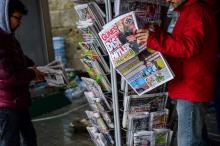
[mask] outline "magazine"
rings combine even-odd
[[[104,133],[108,131],[108,129],[105,123],[101,117],[101,115],[97,112],[89,111],[85,111],[85,112],[87,116],[90,121],[90,122],[92,125],[93,126],[97,128],[98,130],[99,128],[99,131]]]
[[[156,52],[146,48],[146,44],[141,43],[136,39],[135,34],[139,27],[140,29],[136,16],[139,12],[132,12],[127,13],[118,17],[114,19],[103,27],[103,30],[99,34],[100,37],[103,43],[104,44],[109,55],[114,68],[117,70],[120,75],[124,77],[127,82],[132,88],[139,96],[169,81],[174,78],[174,74],[168,65],[166,61],[160,52]]]
[[[94,44],[90,44],[86,42],[79,42],[79,46],[81,47],[83,51],[83,55],[84,57],[88,57],[88,58],[97,60],[103,69],[105,73],[109,73],[110,72],[109,65],[107,65],[107,64],[103,56],[104,56],[100,51],[98,47],[93,45]]]
[[[98,110],[101,114],[104,120],[108,126],[110,128],[114,128],[114,125],[109,114],[107,113],[110,112],[106,110],[104,106],[104,102],[103,104],[102,99],[98,98],[96,100],[96,105],[98,109]]]
[[[163,110],[166,105],[166,99],[168,98],[168,94],[167,92],[164,92],[160,93],[149,94],[141,96],[136,96],[134,95],[129,97],[132,98],[128,101],[131,101],[128,103],[130,108],[129,111],[130,113],[141,112],[152,112],[156,111]]]
[[[130,114],[128,117],[129,120],[128,124],[128,128],[127,139],[129,144],[132,145],[133,141],[133,136],[134,132],[141,130],[148,130],[149,128],[149,113],[147,112],[143,113]]]
[[[149,128],[149,113],[147,112],[143,113],[141,113],[131,114],[129,116],[129,130],[133,131],[144,130],[148,130]]]
[[[84,92],[84,94],[88,102],[91,109],[96,112],[99,112],[103,118],[106,124],[107,124],[109,128],[114,128],[114,125],[109,114],[107,113],[109,112],[107,108],[106,108],[102,99],[98,98],[96,98],[94,94],[92,93],[94,92]]]
[[[155,142],[155,146],[169,146],[168,143],[169,145],[169,141],[170,137],[169,139],[170,134],[170,130],[168,129],[154,129]]]
[[[91,92],[84,92],[84,94],[89,104],[90,108],[94,111],[98,111],[98,108],[96,104],[96,98],[93,92],[89,91]]]
[[[131,146],[155,146],[155,142],[154,135],[153,131],[145,131],[141,130],[143,131],[138,131],[134,133],[134,145]]]
[[[150,115],[149,130],[162,128],[166,128],[167,124],[167,122],[169,111],[170,110],[166,109],[162,111],[151,112]]]
[[[105,23],[105,18],[104,20],[105,14],[102,10],[101,10],[97,4],[98,3],[92,2],[89,3],[76,5],[75,7],[74,7],[80,18],[82,20],[92,19],[94,23],[96,23],[99,28],[103,28],[102,27]]]
[[[93,127],[86,127],[92,140],[96,145],[97,146],[111,146],[115,143],[114,142],[112,139],[112,138],[108,132],[108,134],[102,133],[99,132],[97,128]]]
[[[112,108],[109,103],[105,97],[103,92],[102,92],[101,88],[96,81],[90,78],[87,78],[83,77],[81,78],[84,83],[85,83],[87,90],[93,92],[95,96],[96,97],[102,99],[105,103],[105,104],[110,111],[112,110]]]
[[[97,61],[98,60],[95,60],[87,58],[83,58],[82,60],[81,58],[81,61],[83,64],[90,77],[95,80],[96,80],[96,81],[101,87],[104,91],[111,91],[111,88],[110,83],[105,73]]]
[[[38,70],[46,75],[44,77],[48,84],[48,85],[52,86],[56,86],[60,87],[58,86],[68,85],[69,83],[69,81],[67,75],[65,71],[64,66],[60,61],[55,60],[44,66],[38,66],[37,69]]]
[[[98,139],[97,141],[98,137],[97,135],[98,131],[97,128],[93,127],[86,127],[89,134],[92,140],[96,145],[100,145]]]

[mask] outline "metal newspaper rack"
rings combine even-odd
[[[119,103],[122,100],[119,100],[119,97],[121,97],[118,91],[116,74],[116,70],[113,66],[113,65],[110,60],[110,65],[111,83],[112,93],[111,91],[112,97],[112,105],[114,121],[114,146],[120,146],[124,145],[123,140],[124,137],[122,137],[123,135],[122,130],[126,131],[126,130],[122,128],[123,127],[123,123],[122,126],[121,128],[120,124],[121,125],[120,121],[121,122],[119,115],[120,110]],[[104,2],[106,13],[106,22],[110,22],[111,21],[113,17],[112,6],[112,0],[105,0]],[[120,8],[121,0],[114,0],[114,3],[119,5],[118,6],[117,8],[115,5],[115,11],[114,15],[117,16],[120,14]],[[123,96],[128,96],[128,85],[124,80],[124,87]],[[165,84],[161,89],[160,91],[162,92],[165,91]],[[97,40],[97,37],[96,38]]]
[[[115,142],[115,146],[120,146],[124,145],[122,142],[121,132],[122,128],[120,126],[120,122],[119,113],[120,109],[119,108],[118,91],[116,75],[116,70],[114,69],[112,64],[110,63],[111,78],[112,94],[112,98],[114,119],[114,123],[115,127],[114,126]],[[108,22],[112,20],[112,14],[111,0],[105,0],[106,15],[106,19],[107,21]],[[120,13],[120,6],[122,1],[120,0],[115,0],[115,8],[114,6],[115,12],[115,16],[118,16]],[[128,96],[128,82],[127,84],[124,80],[125,87],[124,85],[124,95],[122,96]],[[166,84],[165,84],[161,86],[161,92],[164,92],[166,89]],[[157,3],[158,1],[158,5],[163,5],[160,0],[156,1]],[[117,5],[119,6],[116,6]]]
[[[114,122],[115,128],[114,126],[115,143],[116,146],[121,146],[121,135],[120,128],[121,130],[120,126],[119,111],[118,99],[117,86],[116,71],[113,67],[112,63],[110,63],[111,78],[112,92],[112,99],[113,105],[112,103],[113,108]],[[111,0],[105,0],[106,16],[107,22],[108,22],[112,20],[112,15]]]

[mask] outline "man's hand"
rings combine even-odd
[[[35,77],[37,81],[45,80],[44,79],[45,74],[39,71],[36,67],[37,66],[33,66],[32,69],[35,73]]]
[[[135,36],[137,39],[137,41],[144,44],[145,43],[147,43],[149,36],[149,30],[145,29],[141,29],[137,30],[137,32]]]

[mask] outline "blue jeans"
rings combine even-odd
[[[5,108],[0,108],[0,146],[20,146],[22,142],[22,146],[37,146],[35,129],[34,128],[32,124],[30,116],[28,110],[16,110]]]
[[[178,125],[177,140],[178,146],[208,146],[208,137],[207,130],[205,124],[205,120],[207,109],[207,107],[208,103],[194,102],[178,99],[177,102]]]

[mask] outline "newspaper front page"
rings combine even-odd
[[[136,18],[140,15],[140,11],[136,12],[133,11],[122,15],[114,19],[103,27],[103,30],[99,34],[102,41],[105,46],[114,67],[118,72],[127,82],[139,96],[165,83],[174,78],[174,75],[172,71],[163,56],[160,52],[156,52],[149,49],[147,49],[147,43],[141,43],[135,36],[136,32],[142,25],[138,22]]]

